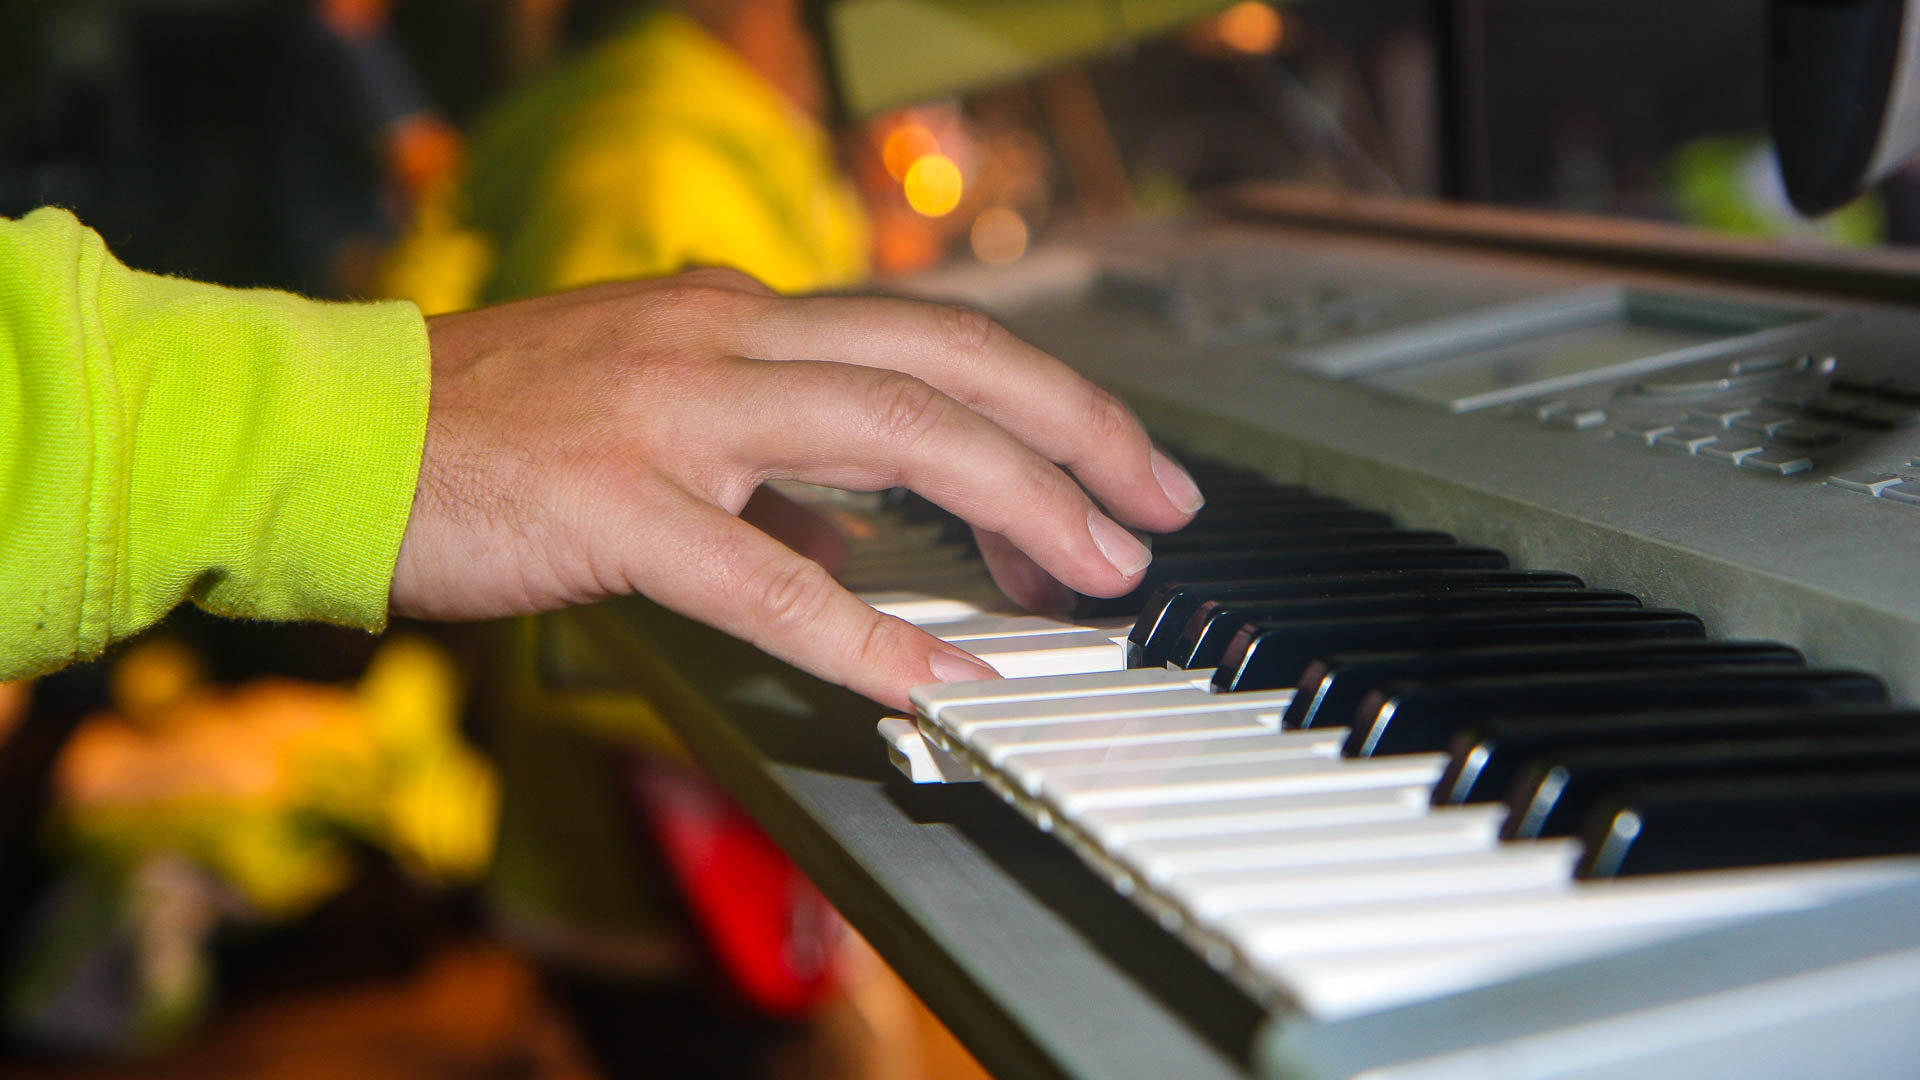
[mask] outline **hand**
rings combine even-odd
[[[911,301],[864,297],[782,298],[737,272],[702,270],[654,281],[604,285],[430,320],[433,381],[424,461],[391,592],[395,612],[424,618],[481,618],[549,609],[635,592],[754,643],[775,656],[890,705],[905,707],[911,685],[993,676],[978,660],[858,601],[820,564],[738,517],[765,480],[789,478],[860,491],[906,485],[976,525],[996,579],[1018,600],[1034,601],[1056,581],[1085,594],[1116,596],[1137,585],[1150,555],[1088,492],[1128,525],[1160,532],[1182,527],[1201,503],[1199,491],[1116,400],[974,311]],[[817,555],[833,544],[801,509],[766,493],[752,503],[755,518]]]

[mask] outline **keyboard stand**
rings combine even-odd
[[[617,691],[621,682],[686,704],[665,718],[698,760],[760,824],[989,1070],[999,1076],[1232,1078],[1249,1076],[1248,1056],[1263,1010],[1051,839],[1034,829],[981,785],[912,785],[889,765],[873,732],[881,707],[800,674],[731,639],[643,602],[620,601],[540,619],[543,692]]]

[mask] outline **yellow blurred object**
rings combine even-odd
[[[960,203],[963,186],[962,176],[956,162],[941,153],[922,155],[909,167],[903,180],[904,193],[909,205],[917,212],[928,217],[942,217],[952,212]]]
[[[484,870],[492,849],[499,799],[491,768],[463,742],[458,730],[458,677],[446,655],[424,639],[397,638],[381,647],[357,691],[284,679],[263,679],[230,691],[177,692],[162,705],[152,687],[178,687],[184,661],[159,641],[127,655],[136,668],[124,680],[115,672],[116,700],[148,702],[140,719],[108,712],[86,718],[66,748],[56,768],[55,789],[63,834],[74,848],[122,867],[136,867],[155,855],[175,854],[203,866],[234,886],[262,915],[295,917],[339,889],[353,869],[342,835],[350,832],[388,849],[403,864],[437,883],[473,880]]]
[[[460,206],[450,199],[401,240],[384,278],[391,291],[436,312],[613,279],[661,275],[700,265],[733,266],[784,292],[857,283],[868,273],[868,231],[858,197],[841,177],[828,133],[736,54],[692,20],[671,10],[655,10],[608,44],[526,87],[486,122],[472,140]],[[492,251],[487,272],[473,274],[481,244]]]
[[[417,203],[407,230],[383,261],[377,275],[377,287],[384,296],[412,299],[429,317],[475,306],[495,263],[493,247],[481,233],[460,226],[456,191],[451,185],[427,193]]]
[[[200,687],[206,679],[206,672],[199,654],[178,639],[163,635],[145,638],[128,648],[115,664],[109,675],[109,693],[114,707],[121,715],[137,724],[147,723]]]

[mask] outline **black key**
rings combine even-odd
[[[1444,532],[1387,528],[1310,528],[1297,530],[1282,527],[1250,531],[1204,532],[1180,532],[1153,536],[1152,549],[1156,556],[1211,553],[1257,553],[1319,547],[1443,546],[1457,543],[1455,538]]]
[[[1855,773],[1821,773],[1726,780],[1650,784],[1625,793],[1596,812],[1581,831],[1586,849],[1574,872],[1578,878],[1598,878],[1819,860],[1920,854],[1920,770],[1910,765]]]
[[[1177,533],[1250,531],[1268,529],[1301,531],[1314,528],[1337,528],[1392,527],[1394,523],[1390,515],[1376,511],[1360,509],[1334,502],[1324,503],[1286,503],[1215,508],[1210,504]]]
[[[1920,711],[1902,711],[1870,706],[1850,706],[1838,708],[1749,709],[1714,712],[1604,714],[1552,720],[1488,722],[1463,731],[1452,740],[1450,763],[1432,792],[1434,805],[1506,800],[1517,778],[1534,762],[1552,755],[1589,750],[1655,747],[1667,744],[1714,741],[1754,741],[1792,737],[1822,738],[1874,734],[1920,734]]]
[[[1307,665],[1320,656],[1344,652],[1374,652],[1665,639],[1699,639],[1705,634],[1697,616],[1667,609],[1597,608],[1536,606],[1497,611],[1476,611],[1424,616],[1378,616],[1340,624],[1312,621],[1298,625],[1257,622],[1241,628],[1216,672],[1212,684],[1217,691],[1280,689],[1297,686]]]
[[[1443,750],[1461,729],[1491,719],[1548,718],[1644,709],[1674,711],[1788,705],[1885,702],[1886,689],[1878,679],[1865,673],[1800,667],[1718,666],[1676,671],[1660,669],[1555,675],[1499,677],[1391,685],[1365,694],[1342,751],[1345,756],[1362,757]]]
[[[1169,655],[1168,662],[1189,669],[1218,667],[1238,630],[1254,621],[1297,621],[1309,618],[1347,619],[1375,615],[1438,614],[1479,609],[1504,609],[1546,604],[1564,607],[1641,607],[1639,600],[1628,593],[1611,590],[1564,590],[1437,587],[1390,594],[1310,600],[1300,599],[1261,603],[1203,603],[1188,622]]]
[[[1146,602],[1129,636],[1129,665],[1135,667],[1164,665],[1173,643],[1200,604],[1210,601],[1270,600],[1393,592],[1431,585],[1447,585],[1570,590],[1583,588],[1583,583],[1571,574],[1537,571],[1439,569],[1435,570],[1402,570],[1352,574],[1312,574],[1229,581],[1169,582],[1158,587]]]
[[[1861,772],[1878,767],[1920,769],[1920,733],[1894,735],[1804,736],[1794,738],[1678,743],[1646,747],[1584,749],[1551,756],[1527,766],[1508,795],[1509,814],[1501,833],[1505,840],[1531,839],[1573,835],[1602,801],[1638,785],[1666,782],[1767,777],[1827,772]]]
[[[1124,596],[1109,599],[1080,596],[1072,612],[1075,618],[1097,618],[1139,614],[1149,596],[1164,582],[1276,577],[1320,573],[1325,574],[1428,569],[1506,569],[1508,562],[1505,555],[1492,549],[1451,545],[1447,546],[1392,546],[1356,549],[1343,546],[1257,553],[1175,555],[1153,560],[1140,586]]]
[[[1314,660],[1304,671],[1293,701],[1283,719],[1282,727],[1315,728],[1350,726],[1366,693],[1395,682],[1534,674],[1568,674],[1591,671],[1730,663],[1798,664],[1804,661],[1797,650],[1771,642],[1627,641],[1551,646],[1331,656]]]

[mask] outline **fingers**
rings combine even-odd
[[[882,615],[841,587],[823,567],[694,495],[680,494],[663,516],[654,516],[630,532],[637,542],[629,555],[642,591],[665,605],[750,642],[776,657],[891,706],[910,709],[907,691],[914,685],[996,677],[996,672],[973,657],[894,617]]]
[[[987,317],[970,309],[889,298],[863,297],[816,297],[776,302],[743,333],[746,354],[770,360],[821,360],[900,370],[912,374],[1003,427],[1047,459],[1070,468],[1096,497],[1124,521],[1153,531],[1170,531],[1184,525],[1203,501],[1199,491],[1185,471],[1153,447],[1143,427],[1119,401],[1044,352],[1026,344]]]
[[[1080,592],[1114,596],[1136,585],[1151,556],[1145,546],[1100,510],[1070,478],[1011,434],[916,378],[897,372],[839,364],[751,362],[755,377],[729,411],[735,422],[747,421],[733,443],[743,468],[761,467],[772,474],[866,491],[904,484],[984,530],[1004,536],[1054,577]]]
[[[833,525],[816,512],[763,485],[754,492],[740,513],[740,517],[803,556],[820,564],[836,575],[844,568],[849,553],[848,542]]]
[[[1039,613],[1061,612],[1067,607],[1070,596],[1068,590],[1004,536],[975,528],[973,532],[981,554],[995,583],[1003,593],[1027,610]]]

